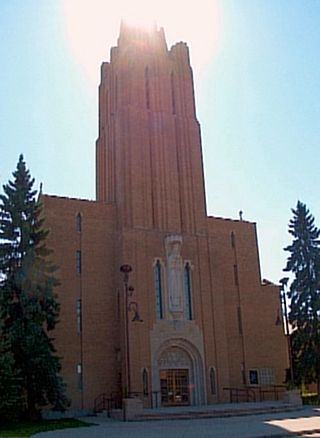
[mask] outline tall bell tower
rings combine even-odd
[[[101,83],[99,89],[99,136],[96,147],[96,183],[97,201],[116,203],[118,214],[118,223],[121,228],[140,228],[179,233],[201,233],[205,231],[206,211],[200,129],[199,124],[196,118],[192,71],[190,65],[188,48],[185,43],[177,43],[168,51],[163,29],[158,30],[155,26],[149,31],[134,28],[122,23],[117,47],[111,49],[110,62],[103,63],[101,70]]]

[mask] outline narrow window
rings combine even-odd
[[[160,261],[158,260],[154,268],[155,283],[156,299],[156,313],[157,319],[163,319],[163,315],[162,296],[162,271]]]
[[[77,323],[77,332],[79,335],[82,331],[82,304],[80,299],[78,299],[76,303],[76,307]]]
[[[77,369],[78,385],[78,389],[82,390],[83,388],[83,378],[82,369],[82,365],[83,364],[79,363],[77,365]]]
[[[82,230],[82,220],[81,215],[79,212],[76,217],[76,230],[79,232],[83,231]]]
[[[235,248],[235,235],[233,231],[231,233],[231,244],[232,248]]]
[[[175,114],[176,114],[175,96],[174,87],[174,76],[172,71],[171,76],[171,90],[172,106],[172,113]]]
[[[211,367],[210,370],[210,386],[211,394],[214,395],[216,394],[216,375],[215,368]]]
[[[79,251],[76,251],[76,270],[77,274],[81,274],[82,267],[81,264],[81,251],[77,250]]]
[[[149,392],[148,383],[148,372],[144,367],[142,376],[143,384],[143,394],[145,397],[148,396]]]
[[[185,305],[185,312],[186,318],[191,321],[193,317],[192,312],[192,301],[191,280],[191,268],[189,263],[188,262],[185,266],[184,271],[184,277]]]
[[[145,83],[146,101],[146,105],[147,109],[150,109],[150,97],[149,80],[149,69],[147,66],[145,69]]]
[[[233,267],[234,269],[234,281],[236,286],[240,285],[239,284],[238,277],[238,269],[236,263]]]

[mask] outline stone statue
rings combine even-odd
[[[166,237],[165,241],[167,257],[167,267],[168,289],[169,307],[169,311],[174,312],[183,312],[183,261],[181,255],[182,237],[177,235],[173,235]]]

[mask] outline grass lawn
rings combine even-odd
[[[79,420],[73,419],[64,419],[62,420],[46,420],[19,422],[0,426],[0,438],[28,438],[37,433],[42,432],[60,429],[86,427],[93,425],[93,424],[86,423]]]

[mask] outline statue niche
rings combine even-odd
[[[165,241],[167,261],[167,273],[168,291],[168,295],[169,311],[173,313],[174,319],[181,319],[183,315],[183,261],[181,255],[182,237],[177,235],[174,235],[166,237]]]

